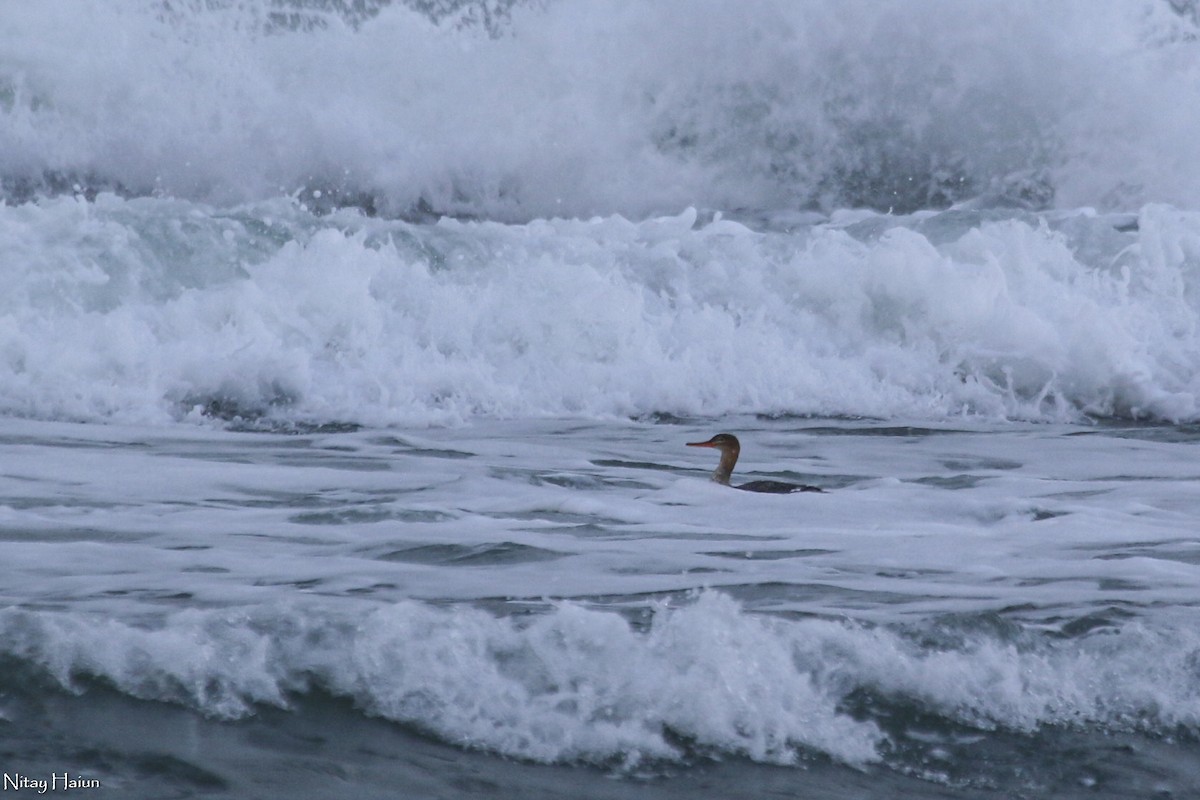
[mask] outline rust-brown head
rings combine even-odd
[[[740,450],[740,442],[734,435],[727,433],[719,433],[709,440],[702,442],[687,443],[687,446],[716,448],[722,450],[732,450],[736,452]]]

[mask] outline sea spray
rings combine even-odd
[[[0,40],[0,191],[18,200],[44,193],[111,190],[133,195],[173,196],[225,205],[293,193],[316,206],[354,205],[392,215],[462,214],[508,220],[618,213],[637,219],[686,207],[774,209],[861,207],[903,212],[967,201],[1028,208],[1088,206],[1129,211],[1153,200],[1187,207],[1199,201],[1195,108],[1178,100],[1195,94],[1200,77],[1200,47],[1194,14],[1167,0],[955,3],[946,0],[792,3],[769,0],[732,4],[718,0],[543,2],[244,3],[53,2],[7,10]]]

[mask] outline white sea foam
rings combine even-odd
[[[144,422],[240,416],[420,425],[488,416],[786,413],[931,418],[963,413],[1041,419],[1112,414],[1181,421],[1198,417],[1197,166],[1194,109],[1177,101],[1200,81],[1200,42],[1193,12],[1159,0],[1060,3],[816,2],[517,3],[489,25],[456,24],[511,4],[442,3],[439,22],[405,4],[50,2],[7,9],[0,27],[0,193],[15,205],[0,206],[0,413],[37,417]],[[319,217],[300,204],[358,203],[388,212],[424,209],[527,222],[408,224],[343,211]],[[797,216],[797,208],[941,206],[970,198],[958,211],[897,217],[842,211],[820,218]],[[1063,210],[1044,217],[986,209],[1005,204],[1138,210],[1137,219]],[[684,208],[739,208],[762,231]],[[25,202],[38,188],[77,189],[76,196]],[[91,192],[94,186],[118,188],[128,199]]]
[[[371,219],[349,211],[317,218],[288,199],[225,210],[183,202],[101,196],[94,203],[68,197],[0,209],[0,248],[6,293],[0,299],[0,411],[32,417],[164,421],[205,414],[423,425],[478,417],[635,415],[659,411],[710,415],[751,412],[938,418],[965,412],[994,417],[1068,419],[1083,413],[1188,420],[1200,415],[1200,216],[1165,206],[1144,207],[1136,231],[1118,232],[1115,220],[1083,212],[1046,217],[962,211],[901,217],[862,215],[792,232],[755,231],[731,220],[698,221],[696,211],[634,223],[619,217],[510,224],[443,221],[432,226]]]
[[[913,209],[979,194],[1015,202],[1132,209],[1151,200],[1195,208],[1200,199],[1195,108],[1178,100],[1196,94],[1200,63],[1194,15],[1167,0],[957,2],[930,0],[729,3],[719,0],[474,3],[166,3],[159,0],[48,0],[6,8],[0,30],[0,178],[12,190],[44,180],[105,184],[226,204],[306,189],[406,210],[421,201],[435,209],[513,219],[615,212],[636,218],[692,205],[724,208],[866,205]],[[513,8],[491,28],[455,24],[482,8]],[[436,24],[417,5],[459,10]]]
[[[1130,625],[1069,640],[1040,639],[1031,632],[1008,642],[990,632],[966,633],[958,643],[924,647],[887,629],[821,620],[782,620],[748,614],[721,594],[705,593],[688,605],[658,609],[648,630],[635,630],[618,615],[566,604],[533,619],[499,618],[471,609],[440,609],[407,600],[350,617],[309,607],[302,613],[268,609],[179,612],[143,627],[56,612],[8,611],[0,613],[4,654],[41,666],[69,687],[83,677],[99,678],[136,697],[183,703],[213,716],[235,718],[251,714],[255,704],[287,705],[287,694],[317,686],[352,699],[366,712],[422,728],[452,742],[540,762],[623,762],[679,758],[683,745],[775,763],[792,763],[804,751],[817,751],[854,765],[877,760],[888,744],[879,726],[842,708],[850,694],[863,689],[890,703],[913,701],[964,726],[1030,731],[1049,724],[1158,732],[1200,728],[1200,701],[1194,689],[1194,664],[1200,643],[1190,632]]]

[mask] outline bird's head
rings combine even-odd
[[[731,451],[736,452],[740,451],[740,444],[738,440],[734,435],[727,433],[721,433],[714,436],[709,440],[703,442],[687,443],[687,446],[716,448],[722,451]]]

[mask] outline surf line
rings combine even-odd
[[[15,791],[30,790],[38,794],[44,794],[50,791],[58,791],[82,789],[96,789],[101,788],[101,782],[97,779],[89,779],[82,776],[70,777],[69,772],[53,773],[47,778],[38,778],[18,773],[5,773],[0,774],[0,791]]]

